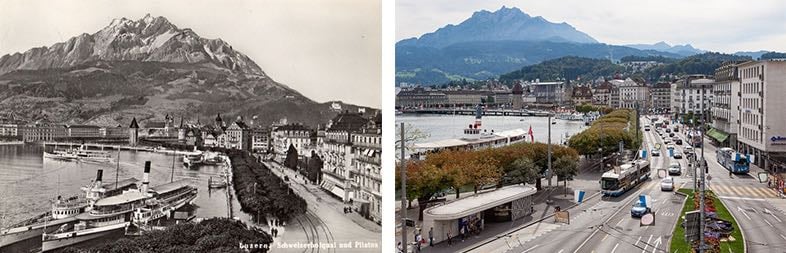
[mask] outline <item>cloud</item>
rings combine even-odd
[[[397,40],[418,36],[435,30],[447,24],[457,24],[471,16],[473,12],[483,9],[494,11],[503,6],[516,7],[533,16],[542,16],[552,22],[566,22],[602,42],[612,44],[654,43],[660,41],[665,41],[671,44],[691,44],[695,47],[713,51],[730,52],[745,50],[760,50],[764,49],[786,51],[786,45],[777,39],[786,31],[786,2],[774,0],[754,1],[708,0],[688,1],[675,0],[653,1],[634,1],[612,0],[587,1],[579,0],[553,1],[523,1],[505,0],[499,1],[443,0],[421,1],[415,0],[397,0]]]

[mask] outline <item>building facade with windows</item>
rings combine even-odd
[[[671,83],[657,83],[651,87],[650,97],[652,102],[651,103],[650,108],[653,113],[662,114],[666,114],[670,112],[671,106]]]
[[[683,77],[672,83],[671,92],[671,112],[676,118],[683,119],[689,115],[693,115],[695,120],[710,119],[710,109],[713,99],[712,91],[715,80],[705,75],[688,75]]]
[[[724,146],[728,146],[737,149],[736,142],[739,116],[740,84],[736,63],[725,63],[715,71],[715,82],[713,85],[713,102],[711,111],[712,123],[712,130],[718,134],[709,135]]]
[[[754,162],[760,167],[770,170],[771,166],[770,161],[777,161],[782,162],[786,161],[786,115],[783,111],[786,106],[786,101],[783,97],[786,92],[786,61],[780,60],[763,60],[759,61],[750,61],[737,65],[737,71],[740,82],[739,121],[739,128],[737,133],[739,150],[743,153],[754,155]]]

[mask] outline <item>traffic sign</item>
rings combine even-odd
[[[643,215],[640,220],[640,226],[650,226],[654,225],[655,221],[655,217],[653,213],[648,213],[644,215]]]

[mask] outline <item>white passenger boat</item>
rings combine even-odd
[[[53,202],[51,211],[42,214],[32,218],[28,219],[8,228],[0,229],[0,247],[2,247],[35,237],[39,237],[45,233],[51,233],[63,225],[76,223],[76,216],[84,212],[89,208],[90,204],[102,198],[116,195],[127,189],[136,188],[135,184],[137,180],[133,178],[114,183],[102,183],[102,178],[103,170],[98,170],[96,180],[80,189],[84,192],[84,196],[75,196],[67,198],[62,198],[58,196]]]

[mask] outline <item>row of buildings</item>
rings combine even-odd
[[[779,110],[786,107],[786,100],[777,98],[786,93],[786,61],[782,60],[765,60],[727,63],[715,70],[715,80],[708,85],[701,81],[702,92],[711,94],[712,103],[706,112],[708,117],[712,122],[712,129],[707,133],[714,139],[744,153],[755,156],[754,162],[760,167],[772,172],[783,172],[786,159],[786,114]]]
[[[27,142],[77,142],[116,144],[138,146],[142,145],[149,146],[175,144],[202,147],[212,147],[245,150],[251,152],[265,154],[282,164],[286,158],[288,149],[292,146],[297,152],[300,160],[318,159],[323,161],[319,181],[321,187],[345,202],[355,205],[362,216],[381,223],[381,139],[382,119],[380,113],[366,115],[364,110],[356,112],[342,111],[326,124],[313,128],[297,123],[288,123],[285,119],[269,126],[264,126],[249,124],[241,117],[228,121],[217,115],[214,121],[209,123],[187,122],[181,118],[177,125],[174,116],[166,115],[163,121],[150,120],[138,121],[134,117],[128,126],[105,127],[86,125],[52,124],[51,125],[31,124],[9,120],[0,121],[0,140],[11,139]]]

